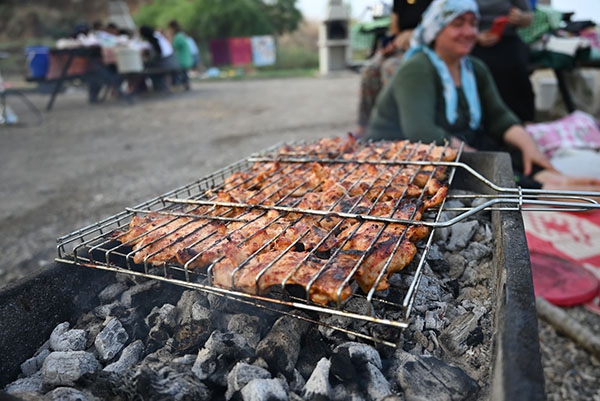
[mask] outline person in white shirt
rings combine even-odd
[[[150,44],[150,53],[145,62],[145,67],[150,68],[170,70],[176,70],[180,67],[174,52],[173,48],[170,42],[163,34],[148,26],[141,26],[139,30],[140,36]],[[168,90],[167,77],[169,75],[167,72],[150,75],[154,90],[161,91]]]

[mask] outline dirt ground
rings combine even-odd
[[[31,94],[26,96],[43,112],[43,122],[36,127],[34,114],[19,107],[19,98],[8,97],[9,104],[13,102],[19,118],[31,126],[0,125],[0,192],[2,203],[0,210],[0,287],[12,280],[23,277],[52,263],[56,254],[57,238],[180,186],[184,185],[279,142],[343,135],[354,127],[360,75],[352,72],[342,72],[325,77],[227,81],[223,82],[205,81],[194,82],[191,91],[170,94],[165,97],[151,96],[140,97],[133,104],[117,99],[110,99],[100,104],[88,104],[86,92],[80,89],[70,90],[58,96],[51,112],[44,111],[50,95]]]

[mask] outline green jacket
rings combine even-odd
[[[473,146],[477,143],[477,136],[486,134],[500,143],[508,127],[521,123],[502,101],[488,69],[480,60],[471,57],[481,106],[482,119],[480,129],[472,130],[469,126],[470,115],[467,100],[462,90],[458,87],[458,118],[453,125],[446,120],[442,82],[436,70],[425,53],[420,52],[405,62],[396,73],[391,81],[381,92],[377,99],[375,107],[372,113],[366,136],[366,140],[379,140],[383,139],[394,140],[403,139],[441,144],[452,135],[457,136]]]
[[[179,62],[180,67],[184,69],[188,69],[192,67],[194,62],[192,53],[187,41],[185,34],[182,32],[177,32],[174,36],[172,44],[177,58]]]

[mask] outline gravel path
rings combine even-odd
[[[51,112],[43,112],[44,118],[42,125],[30,127],[0,126],[0,192],[2,203],[0,210],[0,286],[28,275],[51,264],[55,256],[56,238],[201,177],[278,142],[343,135],[354,127],[360,76],[352,73],[342,73],[331,77],[215,82],[195,82],[191,92],[170,94],[167,98],[143,97],[133,104],[114,99],[98,105],[88,105],[84,91],[72,90],[58,97]],[[545,323],[540,321],[540,338],[549,400],[600,400],[600,362]],[[600,317],[579,307],[568,312],[579,321],[589,325],[596,333],[600,332]],[[43,111],[48,95],[29,95],[30,100]]]

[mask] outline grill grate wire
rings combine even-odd
[[[396,342],[379,336],[375,330],[369,331],[354,330],[347,325],[334,325],[296,312],[301,310],[385,326],[400,330],[408,326],[408,321],[422,276],[427,254],[431,246],[436,228],[449,226],[483,210],[520,210],[527,204],[540,206],[524,210],[545,210],[560,207],[570,210],[585,210],[598,207],[598,203],[591,198],[600,194],[559,191],[533,191],[520,188],[501,188],[459,160],[462,149],[458,153],[457,161],[414,161],[409,148],[401,148],[392,158],[384,159],[382,154],[369,160],[331,158],[289,153],[283,157],[277,153],[284,145],[279,144],[263,152],[237,162],[199,180],[149,200],[106,219],[59,238],[57,248],[59,262],[102,269],[166,282],[215,294],[324,325],[340,331],[394,347]],[[405,218],[375,216],[371,213],[383,195],[395,182],[392,174],[370,208],[366,210],[361,205],[368,191],[353,199],[354,203],[345,211],[336,210],[343,198],[338,199],[327,208],[313,209],[300,207],[301,200],[295,200],[292,195],[309,187],[309,192],[314,191],[308,176],[294,187],[287,188],[287,184],[263,177],[265,184],[244,202],[231,202],[218,200],[217,194],[232,174],[251,171],[253,164],[276,164],[277,168],[270,173],[270,177],[282,177],[304,169],[312,163],[330,164],[342,179],[349,177],[363,165],[372,165],[393,167],[409,165],[415,167],[409,183],[413,182],[418,174],[426,172],[432,180],[438,167],[448,168],[448,185],[452,182],[457,168],[462,168],[501,195],[449,195],[447,199],[479,199],[480,205],[468,208],[446,208],[443,204],[425,213],[422,219],[415,221],[416,209]],[[281,282],[280,288],[265,294],[258,293],[259,281],[278,259],[271,261],[257,273],[254,284],[255,292],[251,293],[235,290],[235,278],[251,260],[307,216],[322,220],[333,217],[340,219],[313,249],[319,249],[347,219],[359,223],[346,241],[366,222],[381,223],[380,230],[374,238],[371,247],[377,242],[389,224],[404,224],[406,227],[369,291],[362,296],[354,287],[350,299],[342,301],[342,291],[348,286],[368,253],[363,254],[339,286],[334,305],[320,305],[310,301],[311,290],[316,281],[322,276],[343,246],[339,246],[307,285],[304,298],[290,293],[286,285],[314,251],[310,252]],[[212,282],[213,269],[225,257],[216,258],[205,271],[192,268],[200,252],[184,264],[164,263],[155,266],[149,261],[165,249],[161,247],[151,251],[153,246],[187,228],[192,228],[183,238],[202,232],[202,236],[186,246],[193,247],[217,234],[218,229],[203,231],[215,224],[241,224],[240,230],[272,212],[280,212],[266,222],[265,228],[278,224],[285,214],[295,214],[298,218],[286,221],[287,227],[239,263],[232,273],[230,289],[217,286]],[[405,237],[407,228],[416,224],[429,227],[429,234],[417,244],[419,254],[411,264],[400,273],[408,277],[410,283],[401,301],[395,298],[376,296],[376,289],[387,273],[391,261]],[[170,218],[153,229],[163,233],[140,249],[132,250],[128,243],[116,243],[114,233],[127,228],[134,216],[144,216],[150,213]],[[371,186],[384,176],[385,170],[379,170],[379,175],[368,177],[365,170],[355,183],[370,181]],[[296,248],[309,232],[309,227],[283,250],[279,257]],[[151,250],[141,263],[134,263],[134,254],[144,249]],[[451,219],[442,222],[442,210],[464,212]],[[394,204],[393,212],[397,212],[405,200],[407,186]],[[351,299],[358,299],[367,304],[366,311],[353,309]],[[250,175],[247,180],[237,183],[238,188],[257,178]],[[182,219],[189,220],[170,229],[169,224]],[[239,210],[243,211],[231,218],[228,214]],[[277,199],[283,189],[288,189],[288,193]],[[201,210],[218,211],[209,215]],[[416,201],[422,201],[424,190]],[[429,155],[435,146],[429,145]]]

